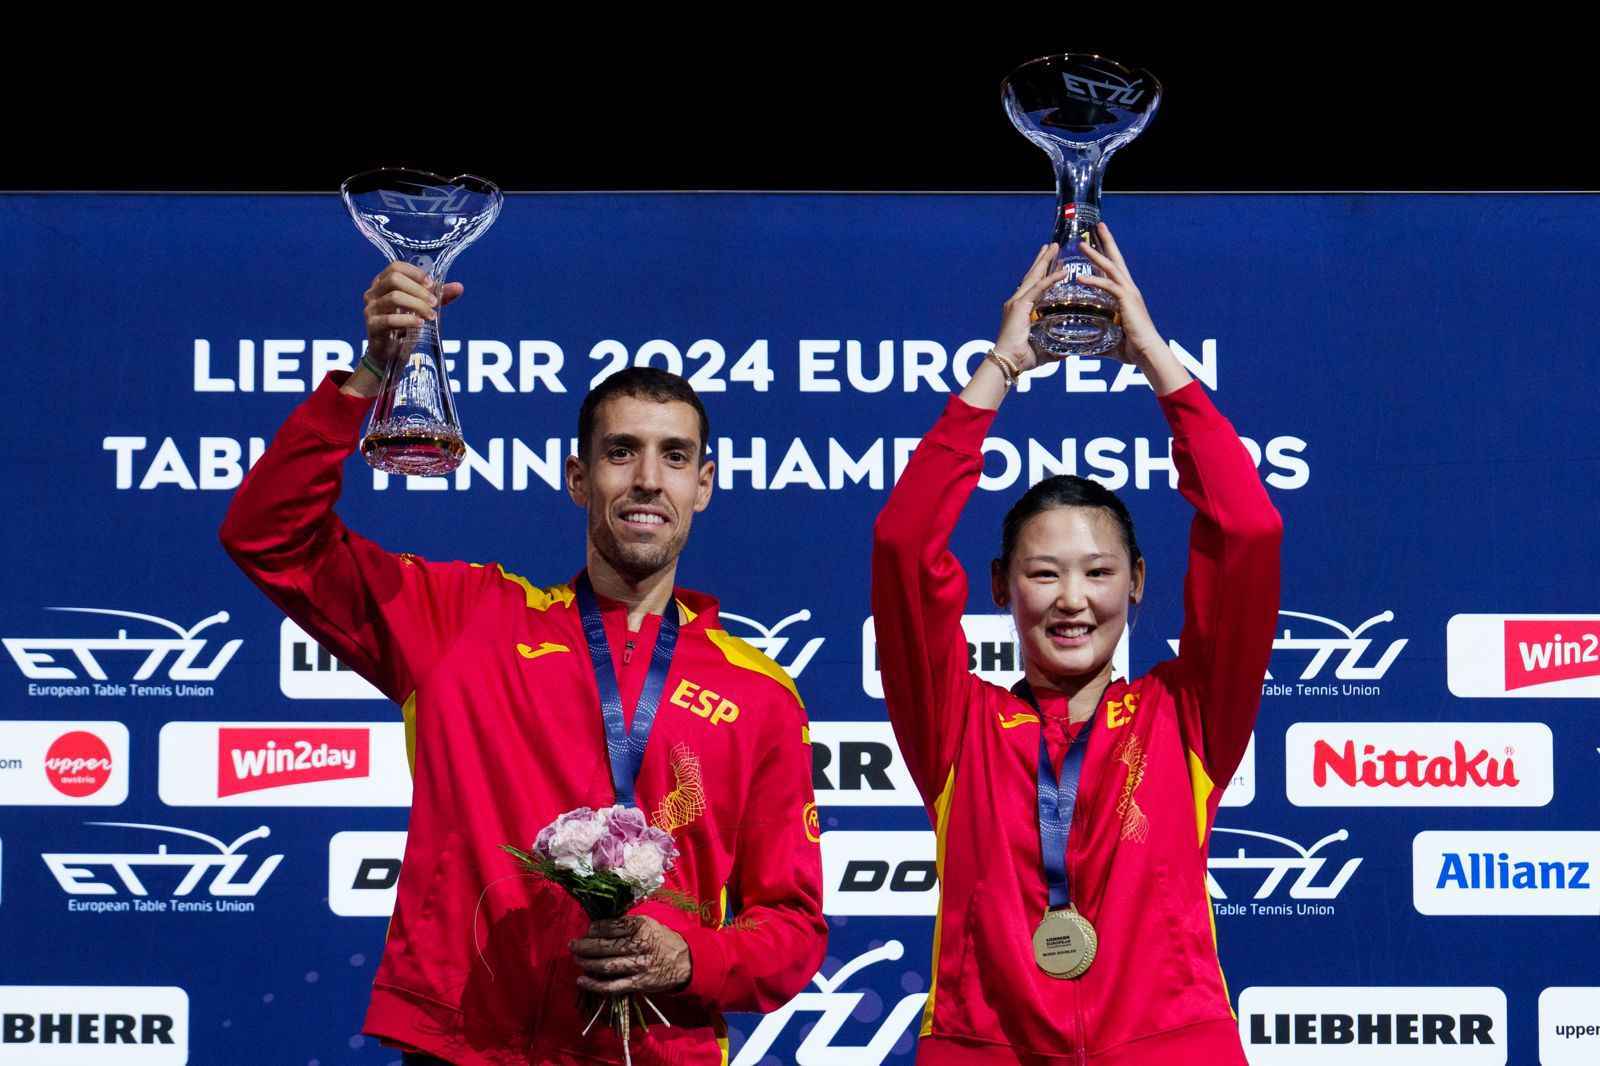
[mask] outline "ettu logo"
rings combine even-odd
[[[1317,787],[1326,787],[1330,773],[1346,786],[1393,787],[1515,787],[1519,785],[1514,758],[1508,754],[1504,759],[1490,757],[1483,748],[1469,758],[1466,746],[1456,740],[1451,756],[1428,755],[1414,750],[1403,752],[1388,750],[1379,754],[1374,745],[1364,744],[1358,757],[1354,741],[1347,740],[1337,749],[1322,739],[1314,744],[1313,781]]]
[[[1496,890],[1507,889],[1587,891],[1592,887],[1589,877],[1590,863],[1585,861],[1526,861],[1510,862],[1508,853],[1475,852],[1471,853],[1446,852],[1443,856],[1436,889]]]

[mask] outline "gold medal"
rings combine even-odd
[[[1098,946],[1097,935],[1091,923],[1072,906],[1063,909],[1047,911],[1033,935],[1033,948],[1037,964],[1045,972],[1056,978],[1073,979],[1085,973],[1093,962]]]

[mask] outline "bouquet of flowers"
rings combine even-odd
[[[649,825],[639,808],[618,806],[597,810],[585,806],[566,812],[537,834],[530,853],[506,844],[501,846],[528,871],[562,887],[577,901],[591,920],[619,919],[640,902],[658,892],[679,855],[669,833]],[[625,1057],[631,1065],[628,1041],[633,1019],[648,1031],[644,1010],[646,1005],[663,1024],[670,1024],[647,995],[629,993],[599,997],[587,992],[583,998],[583,1010],[594,1004],[594,1012],[584,1030],[585,1036],[602,1014],[609,1013],[610,1024],[622,1039]]]

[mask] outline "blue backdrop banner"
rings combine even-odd
[[[1596,922],[1600,912],[1600,579],[1591,269],[1600,254],[1600,217],[1582,195],[1111,196],[1106,211],[1160,329],[1246,439],[1286,526],[1282,610],[1254,742],[1216,820],[1208,882],[1225,970],[1251,1061],[1457,1064],[1600,1063]],[[0,475],[14,490],[0,609],[0,1063],[392,1064],[399,1054],[358,1034],[394,894],[411,795],[398,710],[279,615],[222,554],[216,534],[231,492],[294,404],[361,353],[360,295],[383,264],[333,196],[16,195],[0,198],[14,377]],[[717,489],[683,556],[680,582],[720,596],[728,625],[790,670],[810,709],[831,940],[827,960],[806,991],[770,1016],[730,1016],[737,1066],[910,1063],[926,991],[936,898],[933,833],[886,724],[867,589],[871,523],[917,440],[988,349],[1002,304],[1048,231],[1053,199],[1040,195],[510,195],[498,223],[451,268],[467,292],[441,319],[469,457],[444,479],[388,478],[352,459],[340,514],[379,544],[436,558],[495,562],[549,585],[581,567],[584,522],[560,485],[582,394],[622,365],[655,365],[688,374],[710,410]],[[1053,365],[1008,400],[986,445],[986,473],[953,543],[971,573],[995,555],[1002,513],[1030,483],[1062,471],[1097,477],[1129,501],[1150,566],[1149,591],[1122,653],[1135,675],[1174,653],[1190,510],[1177,494],[1166,427],[1145,381],[1104,358]],[[1002,684],[1020,677],[1016,632],[975,581],[966,619],[973,669]]]

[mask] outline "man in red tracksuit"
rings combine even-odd
[[[415,267],[392,263],[366,293],[369,353],[355,374],[333,374],[292,413],[233,500],[220,535],[230,555],[280,608],[403,708],[414,779],[414,799],[397,900],[363,1031],[408,1051],[408,1060],[474,1064],[622,1062],[622,1043],[601,1023],[583,1037],[577,992],[647,992],[673,1024],[633,1035],[632,1060],[642,1065],[727,1063],[723,1010],[769,1011],[802,990],[826,950],[808,727],[796,686],[774,662],[719,627],[715,598],[675,586],[676,564],[694,515],[710,502],[713,466],[703,459],[709,426],[699,400],[681,378],[654,370],[626,370],[596,387],[580,413],[580,456],[567,460],[568,491],[589,516],[585,571],[568,583],[543,588],[496,564],[439,563],[388,551],[346,528],[334,512],[342,471],[381,379],[369,363],[397,355],[400,331],[417,327],[462,291],[455,283],[435,293]],[[670,900],[650,900],[622,922],[589,924],[577,904],[550,883],[524,876],[500,845],[528,846],[537,832],[569,808],[611,806],[618,797],[599,703],[608,683],[619,691],[626,729],[653,684],[658,708],[636,779],[637,803],[654,825],[670,832],[682,856],[667,878]],[[606,638],[585,631],[579,608],[588,588]],[[654,654],[663,628],[677,633],[669,667]]]

